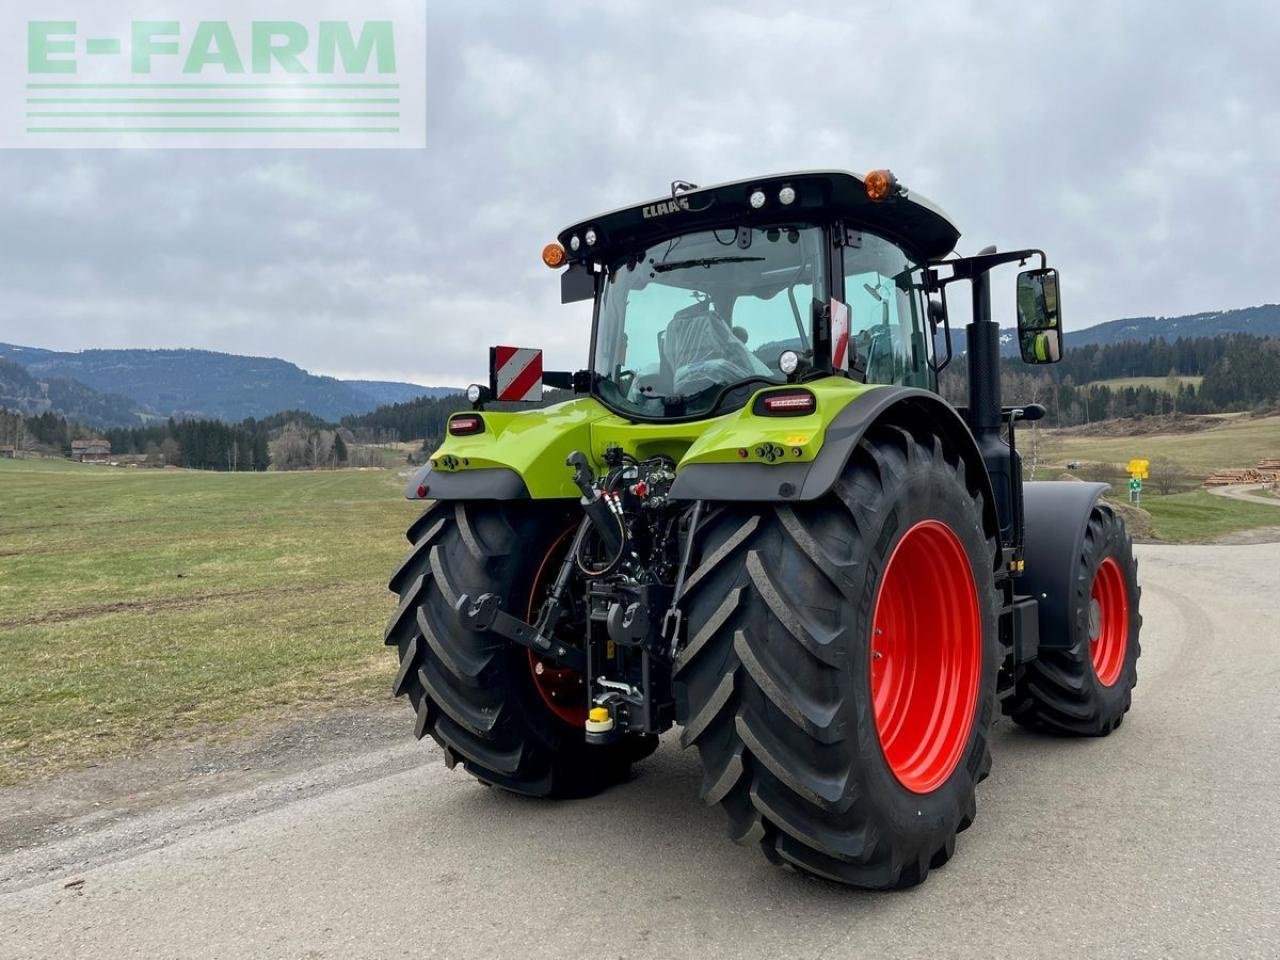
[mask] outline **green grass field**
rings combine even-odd
[[[1214,426],[1198,432],[1160,435],[1126,436],[1119,433],[1123,426],[1117,423],[1115,435],[1075,435],[1047,432],[1040,451],[1040,462],[1060,467],[1069,461],[1112,463],[1123,467],[1131,458],[1153,459],[1160,456],[1168,456],[1181,465],[1198,481],[1220,468],[1253,466],[1263,457],[1280,457],[1280,417],[1257,418],[1221,418]],[[1025,443],[1024,431],[1020,436],[1020,447]]]
[[[388,471],[240,474],[118,469],[63,461],[0,461],[0,785],[88,761],[135,751],[155,741],[239,726],[315,704],[385,696],[392,665],[380,642],[382,623],[395,604],[384,583],[407,548],[402,534],[421,507],[402,500],[400,478]]]
[[[330,704],[370,703],[386,697],[394,663],[380,642],[383,623],[395,604],[384,583],[407,548],[402,534],[421,508],[401,499],[402,479],[393,471],[233,474],[110,468],[50,460],[0,461],[0,786],[144,749],[155,742],[250,730],[256,722]],[[1160,538],[1200,540],[1249,526],[1280,525],[1280,508],[1221,499],[1197,492],[1144,501]],[[1232,436],[1231,442],[1247,450],[1249,441]],[[1201,441],[1205,434],[1178,438],[1179,442]],[[1280,417],[1266,426],[1280,434]]]
[[[1205,542],[1229,533],[1261,527],[1280,527],[1280,501],[1274,506],[1235,500],[1213,495],[1203,490],[1195,490],[1185,493],[1162,496],[1144,497],[1141,505],[1151,516],[1153,531],[1160,540],[1175,542]]]
[[[1091,386],[1106,386],[1114,390],[1129,388],[1137,389],[1144,386],[1157,391],[1169,393],[1169,377],[1148,377],[1139,377],[1117,378],[1091,382]],[[1193,375],[1177,377],[1179,385],[1190,384],[1198,389],[1204,380],[1203,376]]]

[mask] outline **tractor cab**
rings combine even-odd
[[[604,214],[571,226],[543,254],[548,266],[567,266],[561,285],[565,301],[594,299],[591,391],[608,409],[633,421],[707,418],[740,408],[760,387],[836,375],[870,383],[933,387],[932,346],[926,299],[927,263],[951,250],[959,234],[943,214],[924,199],[908,195],[887,170],[861,178],[841,172],[800,173],[736,182],[702,190],[681,181],[673,185],[671,197]]]

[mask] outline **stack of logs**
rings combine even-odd
[[[1262,460],[1253,468],[1219,470],[1204,481],[1205,486],[1218,486],[1242,484],[1257,484],[1280,483],[1280,458],[1268,458]]]

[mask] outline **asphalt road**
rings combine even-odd
[[[728,843],[719,813],[698,804],[696,758],[668,742],[632,783],[589,801],[549,805],[489,791],[442,767],[434,749],[402,742],[220,798],[202,798],[0,859],[0,957],[588,957],[923,957],[1280,958],[1280,544],[1139,548],[1146,621],[1134,709],[1116,735],[1096,742],[1042,739],[1001,724],[994,737],[995,769],[979,793],[979,820],[959,841],[956,858],[916,890],[892,895],[850,891],[770,867],[757,853]]]

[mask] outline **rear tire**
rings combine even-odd
[[[1139,634],[1142,622],[1139,606],[1141,591],[1137,581],[1137,564],[1123,520],[1108,506],[1099,503],[1091,511],[1073,585],[1074,592],[1068,622],[1057,626],[1061,635],[1042,637],[1038,657],[1027,664],[1019,683],[1010,714],[1015,722],[1030,729],[1068,736],[1105,736],[1120,725],[1131,704],[1131,692],[1137,681],[1136,663],[1140,653]],[[1046,640],[1060,645],[1058,649],[1043,647]]]
[[[838,882],[871,888],[911,887],[951,857],[957,836],[976,816],[975,787],[990,769],[987,733],[995,712],[996,676],[1001,656],[996,619],[995,541],[983,527],[983,497],[969,481],[960,455],[932,432],[878,426],[862,441],[831,495],[810,503],[729,506],[709,518],[700,537],[700,563],[691,574],[686,595],[687,640],[676,662],[677,709],[685,746],[696,745],[703,769],[702,797],[726,810],[735,841],[759,845],[768,858]],[[934,678],[944,685],[967,671],[969,694],[964,709],[936,707],[933,717],[955,717],[951,738],[937,740],[937,750],[952,754],[917,777],[903,758],[912,752],[879,729],[886,721],[883,672],[892,656],[873,647],[873,629],[887,623],[919,640],[923,660],[906,658],[907,676],[926,675],[929,657],[938,660]],[[948,599],[967,603],[970,659],[965,670],[947,667],[951,630],[936,647],[912,619],[933,587],[926,575],[882,605],[885,584],[905,571],[890,559],[914,531],[931,525],[948,531],[941,542],[953,542],[960,569],[937,569],[957,589],[937,594],[946,610]]]
[[[416,715],[416,737],[432,736],[440,745],[450,768],[459,763],[482,783],[533,796],[587,796],[627,777],[631,762],[649,754],[656,746],[656,738],[630,739],[606,746],[586,745],[583,728],[571,726],[549,708],[535,686],[529,651],[493,633],[464,630],[458,623],[453,606],[460,594],[497,593],[511,613],[524,618],[539,567],[549,548],[576,519],[571,511],[544,505],[485,502],[437,502],[410,529],[407,536],[414,547],[389,582],[401,600],[386,629],[385,642],[398,648],[400,666],[393,684],[393,695],[407,697]]]

